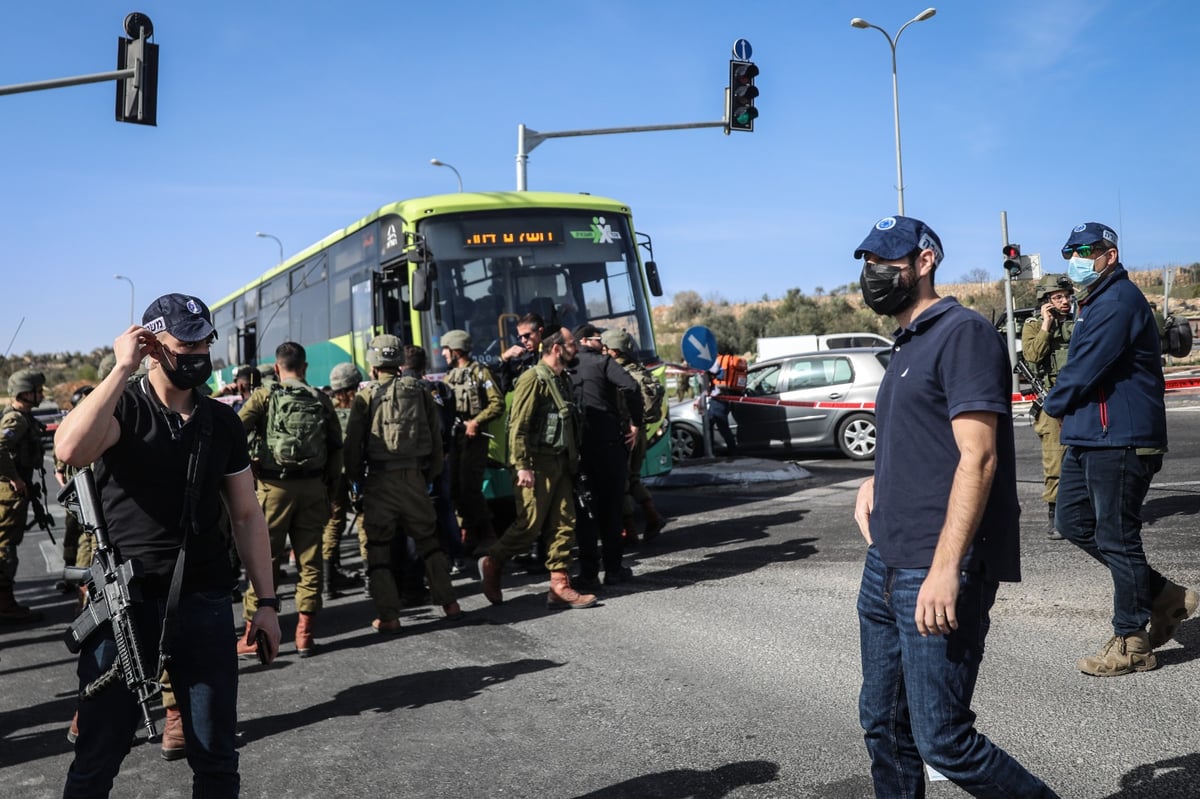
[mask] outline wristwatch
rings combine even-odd
[[[280,600],[276,597],[271,597],[267,598],[259,598],[257,601],[257,607],[267,607],[273,609],[278,613],[280,610]]]

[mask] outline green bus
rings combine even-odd
[[[462,328],[471,334],[474,358],[496,369],[502,352],[516,342],[516,321],[527,312],[537,312],[551,329],[592,323],[599,327],[624,329],[633,337],[639,359],[662,379],[666,369],[656,351],[649,297],[663,294],[648,235],[636,233],[629,208],[615,200],[581,194],[538,192],[459,193],[409,199],[389,204],[312,245],[210,307],[220,336],[213,349],[214,388],[223,388],[239,364],[273,363],[275,348],[284,341],[297,341],[307,349],[309,383],[324,385],[333,366],[350,360],[366,372],[365,350],[372,336],[387,332],[428,351],[431,378],[446,371],[439,340],[445,331]],[[665,408],[662,421],[651,426],[644,476],[663,474],[672,468]],[[487,490],[492,497],[512,494],[508,476],[499,472],[506,462],[504,424],[494,423]]]

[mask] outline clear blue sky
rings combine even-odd
[[[668,297],[684,289],[737,301],[837,286],[858,278],[851,252],[876,220],[897,210],[890,57],[884,36],[848,25],[858,15],[892,32],[926,6],[889,0],[514,2],[206,2],[45,0],[1,5],[0,85],[112,70],[124,15],[137,9],[152,17],[161,51],[158,128],[115,123],[112,83],[0,97],[0,216],[4,285],[0,293],[0,347],[25,318],[12,352],[86,350],[109,343],[129,322],[129,276],[136,286],[136,316],[159,293],[182,291],[217,300],[278,262],[278,247],[256,230],[279,236],[287,256],[393,200],[455,190],[454,173],[428,164],[433,156],[457,166],[468,190],[514,189],[517,123],[542,131],[720,120],[731,43],[748,38],[761,71],[758,129],[726,137],[716,129],[550,140],[529,157],[529,188],[610,195],[631,205],[639,229],[652,234]],[[1200,8],[1184,0],[1011,0],[1005,3],[945,0],[934,18],[908,27],[898,46],[906,211],[933,225],[947,248],[939,279],[947,283],[978,267],[1000,275],[1000,211],[1007,210],[1011,240],[1053,259],[1072,226],[1093,218],[1119,229],[1124,263],[1136,268],[1200,261],[1196,216]]]

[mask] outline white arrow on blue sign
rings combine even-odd
[[[712,366],[717,357],[717,343],[715,334],[709,328],[702,326],[693,326],[684,333],[681,343],[682,352],[685,362],[694,369],[707,370]]]

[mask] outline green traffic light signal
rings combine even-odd
[[[726,121],[729,130],[752,132],[754,128],[754,121],[758,116],[758,111],[754,105],[759,92],[754,82],[759,73],[758,67],[751,62],[731,60]]]

